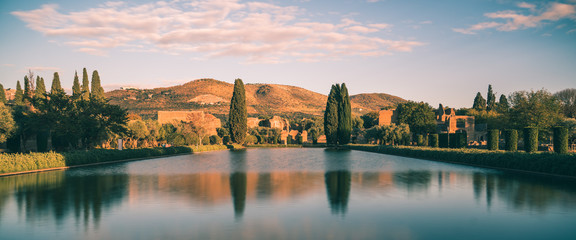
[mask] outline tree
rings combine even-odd
[[[407,101],[409,102],[402,103],[398,105],[396,110],[398,113],[398,124],[407,124],[412,132],[419,134],[431,133],[436,131],[436,123],[434,111],[432,107],[426,103],[422,102],[419,103],[411,101]]]
[[[16,129],[16,125],[11,112],[11,109],[2,102],[0,102],[0,143],[3,143],[7,141],[15,131]],[[0,90],[4,91],[3,90],[3,88],[1,84],[0,86]]]
[[[5,104],[7,101],[6,97],[5,90],[2,84],[0,84],[0,103]]]
[[[486,101],[482,96],[480,92],[478,92],[474,100],[473,109],[475,109],[479,111],[485,110],[486,108]]]
[[[104,101],[105,99],[104,90],[101,85],[100,78],[98,72],[95,70],[92,75],[91,89],[92,91],[90,95],[90,99],[94,101]]]
[[[75,99],[79,99],[81,96],[81,88],[80,86],[78,76],[76,71],[75,74],[73,84],[72,91],[72,95]]]
[[[34,98],[39,99],[44,98],[46,93],[46,87],[43,78],[37,77],[36,83],[36,87],[34,95]]]
[[[58,72],[55,72],[54,75],[53,79],[50,93],[53,94],[59,94],[57,93],[63,94],[65,93],[63,88],[61,87],[61,83],[60,81]]]
[[[147,126],[144,121],[140,120],[132,120],[134,121],[129,121],[127,125],[129,132],[129,136],[131,141],[128,141],[132,148],[137,148],[138,146],[138,141],[143,140],[146,138],[149,133]]]
[[[230,106],[229,119],[229,131],[231,136],[231,140],[239,144],[243,144],[245,140],[247,131],[247,110],[246,103],[245,90],[244,85],[241,79],[236,79],[235,81],[233,93]]]
[[[324,130],[326,138],[328,144],[337,144],[338,120],[339,115],[338,112],[338,104],[339,88],[338,84],[333,84],[327,100],[326,109],[324,115]]]
[[[502,113],[507,113],[509,111],[510,107],[510,106],[506,97],[503,93],[500,97],[499,101],[497,105],[497,112]]]
[[[199,139],[198,143],[201,145],[205,138],[208,137],[209,131],[209,124],[205,121],[204,116],[204,114],[188,114],[187,117],[187,122],[192,126],[191,130],[197,135]]]
[[[490,84],[488,88],[487,99],[487,103],[486,107],[487,111],[496,110],[496,98],[494,93],[493,92],[492,87]]]
[[[24,78],[24,94],[23,99],[27,101],[28,100],[32,97],[32,93],[31,84],[29,79],[27,75]]]
[[[90,93],[88,76],[86,68],[83,68],[82,91],[82,100],[87,101],[91,100],[90,99]]]
[[[562,119],[561,108],[561,104],[552,94],[545,90],[540,90],[535,92],[533,91],[530,92],[522,91],[512,93],[510,97],[510,102],[512,103],[512,107],[510,110],[510,124],[516,129],[520,129],[524,127],[535,127],[539,129],[548,129],[552,126],[554,126]]]
[[[17,81],[16,90],[15,94],[14,103],[17,105],[22,105],[23,103],[24,98],[24,94],[19,81]]]
[[[352,121],[351,106],[347,88],[346,87],[345,83],[342,83],[340,89],[339,93],[340,93],[338,105],[338,144],[348,144],[350,141],[350,137],[352,130]]]
[[[572,88],[568,88],[560,91],[554,94],[554,95],[562,104],[562,110],[565,116],[569,118],[576,118],[576,89]]]
[[[376,126],[378,125],[379,113],[375,111],[372,111],[365,114],[360,117],[363,121],[363,125],[364,129],[368,129],[374,126]]]

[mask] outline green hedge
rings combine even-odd
[[[488,150],[498,150],[499,148],[499,130],[496,129],[488,130],[487,141]]]
[[[226,149],[226,146],[220,145],[205,145],[207,146],[191,147],[148,148],[140,149],[113,150],[111,149],[97,149],[85,151],[76,151],[60,153],[53,152],[39,153],[29,153],[25,154],[19,153],[4,153],[0,154],[0,173],[9,173],[54,168],[74,166],[88,164],[108,162],[122,160],[179,154],[215,150]]]
[[[395,146],[359,145],[348,145],[348,149],[381,153],[409,157],[439,161],[466,164],[487,167],[543,173],[576,177],[576,154],[559,154],[544,152],[535,153],[517,152],[493,151],[478,149],[443,149],[423,147]]]
[[[439,135],[439,147],[442,148],[448,148],[449,146],[449,137],[450,137],[448,133],[442,133],[440,134]]]
[[[459,135],[456,133],[450,133],[449,136],[449,147],[452,148],[459,148]]]
[[[513,152],[517,151],[518,141],[518,134],[517,130],[513,129],[509,130],[505,130],[504,132],[505,148],[506,151],[513,151]]]
[[[458,143],[457,144],[457,148],[466,148],[468,144],[467,139],[467,133],[465,132],[461,132],[457,134],[457,139]]]
[[[438,148],[439,146],[439,135],[437,134],[430,134],[428,137],[428,142],[430,147],[434,148]]]
[[[419,133],[416,137],[416,142],[417,146],[425,146],[425,143],[424,136],[420,134]]]
[[[533,127],[528,127],[524,128],[524,150],[527,152],[536,152],[538,149],[538,129]]]
[[[553,135],[554,140],[553,141],[554,147],[554,151],[557,153],[564,154],[568,153],[568,129],[564,127],[555,127],[553,132],[554,136]]]

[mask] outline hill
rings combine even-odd
[[[229,102],[232,96],[233,84],[212,79],[199,79],[181,85],[163,88],[116,90],[105,93],[111,104],[119,105],[146,118],[156,118],[157,111],[166,110],[193,110],[200,109],[217,116],[223,116],[229,113]],[[302,117],[321,116],[325,107],[327,96],[295,86],[272,84],[245,84],[248,112],[250,116],[266,115],[270,116],[275,115],[289,117]],[[362,94],[350,96],[354,114],[361,114],[406,101],[398,97],[380,93],[378,94]]]

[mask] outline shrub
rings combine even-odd
[[[555,127],[553,132],[554,136],[553,145],[554,143],[554,151],[557,153],[564,154],[568,153],[568,132],[567,128],[563,127]]]
[[[467,134],[466,132],[462,132],[457,134],[458,138],[458,148],[467,148]]]
[[[230,144],[231,142],[230,136],[228,135],[224,135],[222,139],[223,144],[226,145]]]
[[[437,134],[430,134],[428,137],[429,146],[433,148],[438,148],[439,144],[439,135]]]
[[[213,135],[209,137],[210,143],[212,145],[218,145],[222,144],[222,139],[217,135]]]
[[[425,146],[424,136],[419,134],[419,135],[416,136],[416,142],[418,146]]]
[[[499,138],[499,130],[497,129],[492,129],[488,131],[487,142],[488,150],[498,150]]]
[[[524,150],[527,152],[536,152],[538,149],[538,129],[533,127],[528,127],[524,128]]]
[[[513,151],[513,152],[517,151],[518,139],[518,134],[517,130],[513,129],[509,130],[505,130],[504,132],[505,146],[505,150],[508,151]]]
[[[439,137],[439,147],[442,148],[448,148],[449,146],[449,134],[447,133],[442,133],[438,135]]]
[[[258,142],[257,138],[253,135],[247,135],[245,138],[245,144],[254,144]]]

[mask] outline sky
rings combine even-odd
[[[545,89],[553,93],[566,88],[576,88],[576,0],[540,1],[472,0],[262,0],[247,1],[233,0],[116,1],[36,0],[18,1],[0,0],[0,83],[6,88],[15,88],[17,79],[21,81],[29,70],[44,78],[49,88],[54,72],[58,72],[64,88],[71,89],[75,71],[98,71],[104,88],[110,90],[126,86],[145,88],[176,86],[195,79],[212,78],[231,83],[238,77],[246,83],[264,83],[293,85],[327,95],[333,83],[346,83],[350,94],[369,93],[387,93],[410,100],[426,102],[433,106],[471,107],[477,91],[485,96],[490,83],[498,96],[516,91]]]

